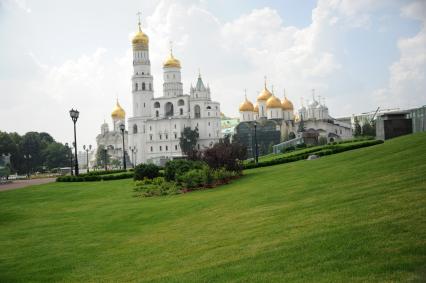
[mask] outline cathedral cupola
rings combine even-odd
[[[282,108],[281,101],[274,95],[273,95],[267,100],[266,105],[266,107],[269,108]]]
[[[288,111],[293,111],[294,109],[294,107],[291,101],[286,98],[288,97],[284,96],[284,100],[283,98],[281,105],[282,103],[282,109],[285,111],[290,110]]]
[[[142,32],[140,19],[139,18],[138,26],[138,30],[132,40],[133,51],[134,50],[147,50],[149,45],[149,40],[148,36],[144,33]]]
[[[115,120],[124,120],[126,115],[124,110],[120,105],[117,99],[116,105],[113,110],[111,114],[112,119]]]
[[[272,95],[272,93],[267,89],[266,84],[266,79],[265,77],[264,88],[261,92],[257,98],[258,101],[267,101]]]
[[[245,97],[245,101],[242,103],[241,104],[239,108],[239,111],[242,112],[248,111],[252,112],[254,111],[254,107],[252,103],[253,102],[251,102],[246,98],[248,97]]]
[[[163,65],[164,68],[179,68],[180,70],[181,66],[180,61],[174,57],[172,52],[172,48],[170,48],[170,52],[169,56],[166,60]]]

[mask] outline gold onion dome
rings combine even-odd
[[[147,50],[148,48],[149,43],[149,39],[147,35],[141,31],[141,24],[139,20],[138,26],[138,30],[132,40],[133,49],[136,50]]]
[[[267,100],[266,105],[266,107],[269,108],[282,108],[281,102],[279,98],[278,98],[274,95],[273,95]]]
[[[117,119],[124,120],[125,118],[125,112],[123,108],[122,108],[117,99],[116,105],[113,110],[111,114],[111,116],[113,119]]]
[[[287,99],[286,95],[284,98],[284,100],[283,98],[281,105],[282,103],[282,109],[285,110],[294,110],[294,107],[291,101]]]
[[[252,111],[250,112],[254,111],[254,107],[252,103],[246,98],[248,97],[246,97],[244,102],[240,104],[239,111],[241,112],[248,111]]]
[[[168,58],[166,60],[163,65],[164,68],[173,67],[177,68],[181,68],[181,66],[180,61],[173,56],[172,50],[170,50],[170,54]]]
[[[263,100],[265,101],[269,99],[272,95],[272,93],[267,89],[266,85],[266,81],[265,80],[264,88],[257,98],[258,102],[259,100]]]
[[[259,106],[257,102],[254,107],[254,111],[255,113],[259,113]]]

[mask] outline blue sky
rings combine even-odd
[[[222,103],[222,110],[227,115],[236,116],[246,88],[250,100],[254,101],[263,84],[263,76],[267,76],[269,86],[273,85],[277,96],[282,97],[285,88],[287,95],[298,108],[302,98],[311,100],[310,89],[315,88],[317,94],[325,98],[332,115],[336,117],[373,110],[379,106],[383,108],[407,108],[426,104],[426,10],[425,1],[379,0],[260,1],[226,0],[93,1],[15,0],[0,0],[0,130],[24,133],[31,130],[46,131],[62,142],[69,142],[72,138],[72,124],[67,112],[72,106],[80,109],[79,133],[82,143],[94,144],[101,122],[110,120],[110,113],[117,97],[131,117],[130,77],[132,72],[130,41],[136,26],[136,11],[141,10],[143,28],[150,38],[150,52],[156,97],[160,96],[162,87],[162,63],[167,54],[169,40],[174,41],[174,53],[182,62],[184,92],[188,92],[190,84],[195,82],[199,67],[206,83],[210,83],[213,99]]]

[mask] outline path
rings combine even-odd
[[[23,188],[29,186],[35,185],[48,183],[53,182],[57,179],[55,178],[44,178],[40,179],[20,180],[16,180],[11,183],[5,184],[0,184],[0,191],[3,191],[16,189]]]

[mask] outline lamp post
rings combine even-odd
[[[26,161],[27,173],[27,178],[29,178],[30,174],[29,162],[31,158],[31,155],[29,154],[24,154],[24,156],[23,156]]]
[[[79,116],[79,111],[72,109],[69,112],[74,125],[74,140],[75,162],[75,175],[78,176],[79,174],[78,162],[77,153],[77,149],[76,132],[76,123]]]
[[[122,135],[123,151],[123,165],[125,171],[126,169],[126,164],[125,151],[125,147],[124,138],[125,126],[123,122],[119,127],[121,131]]]
[[[258,164],[258,150],[257,135],[257,123],[255,120],[254,125],[254,129],[255,145],[255,163],[257,167]]]
[[[87,170],[87,174],[89,171],[89,163],[88,152],[91,150],[92,146],[90,144],[87,148],[86,145],[83,145],[83,148],[86,152]]]

